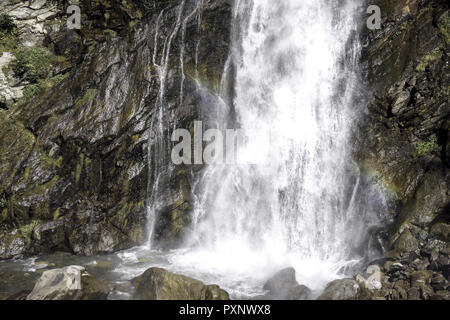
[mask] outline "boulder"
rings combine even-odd
[[[350,279],[339,279],[331,282],[327,285],[324,291],[318,298],[318,300],[355,300],[357,296],[360,288],[356,280]]]
[[[185,276],[172,273],[160,268],[150,268],[143,273],[143,274],[132,281],[135,287],[134,298],[140,300],[229,300],[229,296],[228,293],[216,285],[206,285],[201,281]]]
[[[307,287],[299,284],[296,280],[295,273],[295,269],[291,267],[282,270],[278,272],[268,280],[265,284],[263,288],[269,291],[266,297],[271,299],[290,300],[305,300],[309,298],[311,294],[311,290]]]
[[[29,295],[25,298],[28,300],[105,300],[109,292],[108,286],[102,282],[94,278],[86,271],[84,267],[74,265],[58,269],[49,270],[44,272]]]

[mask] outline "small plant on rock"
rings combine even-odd
[[[0,14],[0,32],[11,32],[16,27],[12,19],[6,14]]]
[[[11,18],[5,14],[0,14],[0,56],[6,51],[13,51],[17,46],[18,41],[17,30],[15,25]]]
[[[416,149],[416,151],[419,156],[423,156],[434,152],[439,150],[439,146],[438,141],[436,135],[432,135],[428,140],[428,141],[418,143]]]

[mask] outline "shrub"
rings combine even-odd
[[[0,14],[0,57],[4,51],[13,51],[17,46],[18,40],[17,31],[16,27],[10,17],[4,14]]]
[[[14,30],[16,26],[15,25],[13,21],[8,15],[4,14],[0,14],[0,31],[6,32],[10,32]]]
[[[27,81],[34,83],[39,79],[47,78],[53,64],[59,63],[62,57],[57,57],[52,54],[48,49],[39,47],[34,47],[32,48],[23,48],[19,49],[16,53],[16,59],[12,65],[12,69],[16,75],[20,76],[24,76]]]
[[[50,78],[44,79],[39,79],[36,83],[30,84],[25,87],[23,91],[23,95],[22,102],[26,102],[31,100],[33,97],[37,95],[45,92],[58,84],[68,76],[68,73],[64,74],[60,74]]]

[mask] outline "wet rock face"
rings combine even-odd
[[[311,294],[311,290],[305,286],[297,283],[295,276],[295,268],[287,268],[278,272],[267,281],[263,287],[263,289],[270,291],[264,298],[279,300],[306,300],[310,298]]]
[[[152,158],[156,156],[153,151],[159,142],[153,137],[157,100],[162,94],[167,111],[163,123],[168,130],[166,151],[170,156],[170,131],[177,127],[189,129],[194,120],[200,120],[204,110],[211,108],[228,52],[230,5],[227,1],[205,1],[198,14],[191,14],[197,5],[198,1],[185,1],[181,11],[181,1],[166,2],[80,1],[81,11],[86,14],[80,31],[67,30],[65,26],[45,34],[45,39],[41,45],[54,55],[64,55],[64,67],[55,63],[48,67],[56,77],[39,78],[36,83],[24,83],[26,92],[36,89],[32,95],[0,109],[0,260],[58,250],[65,250],[84,255],[112,252],[142,243],[147,239],[147,215],[146,202],[155,181]],[[161,176],[162,186],[158,191],[162,195],[155,223],[155,243],[167,248],[179,245],[190,221],[191,199],[191,187],[198,169],[172,165],[166,156]],[[162,82],[159,71],[163,66],[167,72]],[[178,28],[173,27],[178,14],[181,22]],[[170,49],[167,44],[172,35]]]
[[[105,300],[109,292],[108,286],[92,277],[90,274],[85,271],[84,267],[78,266],[69,266],[64,268],[45,271],[40,278],[31,292],[26,298],[26,300]]]
[[[60,23],[56,18],[60,15],[61,9],[58,5],[58,1],[41,0],[21,1],[13,1],[5,0],[0,5],[0,11],[13,19],[19,30],[21,43],[26,47],[30,47],[42,45],[47,35],[55,30],[55,28],[59,28]]]
[[[449,200],[449,163],[448,150],[449,124],[448,119],[450,111],[448,104],[449,72],[450,24],[448,3],[444,1],[422,1],[375,1],[381,8],[383,21],[381,29],[372,31],[365,30],[363,36],[365,47],[363,51],[362,64],[368,87],[373,88],[367,116],[361,129],[359,161],[365,173],[381,180],[397,205],[392,216],[393,224],[388,227],[387,256],[394,259],[407,259],[411,253],[417,254],[419,260],[409,267],[432,270],[428,260],[422,254],[429,246],[439,256],[445,254],[449,247],[447,230],[450,225]],[[431,298],[426,293],[420,298]],[[405,296],[402,292],[397,298]]]
[[[134,298],[141,300],[229,300],[229,296],[228,293],[216,285],[206,285],[200,281],[184,276],[175,274],[159,268],[150,268],[142,275],[134,279],[133,281],[135,288]]]

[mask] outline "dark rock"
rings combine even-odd
[[[135,287],[134,296],[135,299],[144,300],[229,300],[229,294],[216,285],[206,285],[201,281],[185,276],[172,273],[160,268],[150,268],[143,273],[143,274],[132,281]]]
[[[6,300],[26,300],[28,295],[31,293],[31,290],[24,290],[8,297]]]
[[[309,299],[311,294],[311,290],[307,287],[303,285],[298,284],[296,280],[294,268],[287,268],[278,272],[267,281],[263,287],[263,289],[270,291],[266,296],[266,298],[278,300],[304,300]]]
[[[26,300],[105,300],[110,290],[108,286],[102,282],[96,279],[86,271],[84,267],[78,266],[69,266],[64,268],[48,270],[44,272],[29,295],[27,296]]]
[[[394,262],[388,269],[388,273],[395,273],[397,272],[406,270],[406,266],[398,262]]]
[[[444,82],[446,87],[450,81],[448,72],[449,40],[442,32],[448,29],[448,6],[439,0],[421,1],[380,1],[374,1],[384,13],[381,30],[363,30],[363,40],[366,44],[362,59],[367,82],[373,88],[368,115],[361,128],[363,132],[360,143],[359,161],[362,168],[381,181],[390,192],[393,209],[393,222],[389,229],[389,238],[386,256],[399,260],[404,264],[405,268],[390,269],[392,264],[386,262],[387,280],[385,287],[396,286],[397,281],[410,280],[413,270],[424,271],[428,269],[443,273],[449,262],[438,255],[448,246],[449,171],[448,152],[448,95],[440,89]],[[397,286],[390,298],[405,299],[405,290],[411,299],[427,299],[432,297],[429,285],[421,286],[417,286],[408,290],[402,285]]]
[[[331,282],[327,285],[324,291],[318,298],[318,300],[356,300],[361,287],[359,285],[356,280],[350,279],[339,279]]]

